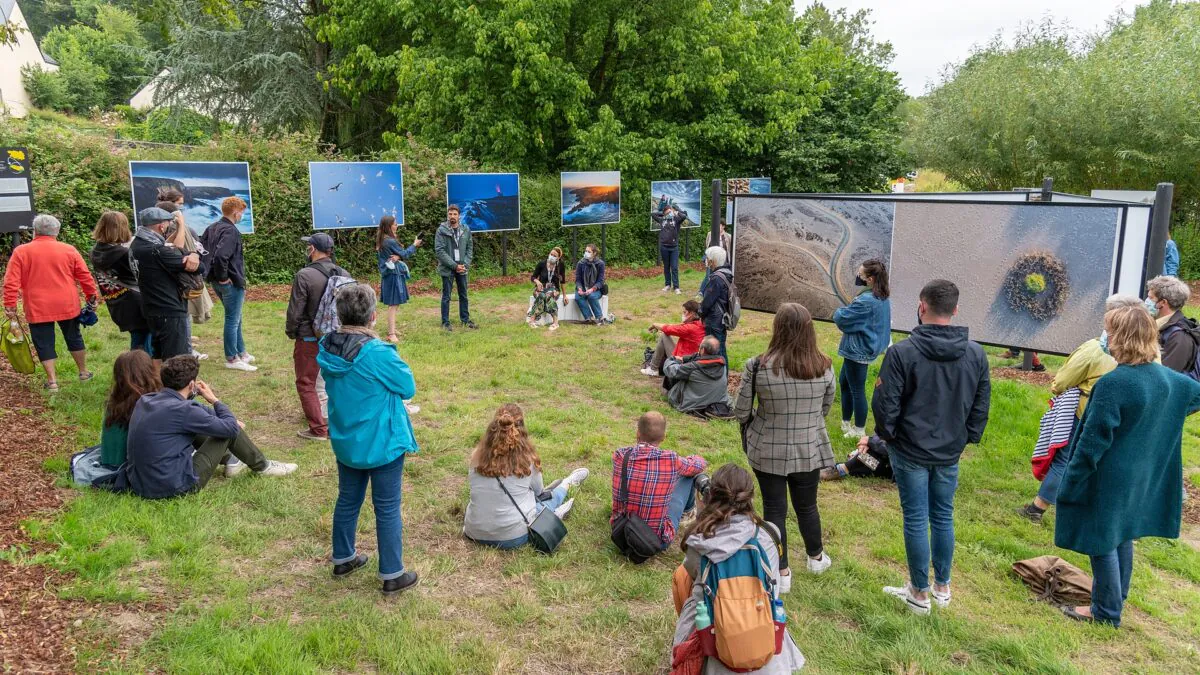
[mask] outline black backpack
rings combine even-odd
[[[623,505],[624,511],[616,515],[611,526],[611,539],[621,553],[635,564],[641,564],[663,550],[662,539],[637,513],[629,511],[628,496],[628,481],[627,460],[631,450],[621,455],[621,481],[616,502]]]
[[[1181,372],[1195,381],[1200,382],[1200,326],[1193,319],[1185,318],[1183,322],[1169,325],[1162,335],[1162,345],[1164,346],[1169,339],[1178,332],[1185,332],[1191,340],[1195,351],[1192,360],[1187,369]]]

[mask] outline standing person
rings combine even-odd
[[[1182,311],[1190,297],[1190,289],[1186,283],[1176,277],[1160,276],[1148,281],[1146,306],[1151,316],[1156,320],[1163,365],[1177,372],[1185,373],[1192,370],[1197,361],[1197,354],[1200,347],[1200,330],[1195,321],[1185,316]]]
[[[182,210],[185,204],[185,195],[180,191],[173,188],[160,188],[158,192],[158,206],[162,207],[161,202],[170,202],[175,205],[176,209],[163,209],[176,214],[179,225],[188,230],[184,235],[186,239],[186,248],[189,252],[198,251],[203,258],[206,252],[199,245],[186,222]],[[202,324],[210,320],[213,306],[212,299],[203,283],[200,292],[188,297],[188,309],[190,318],[193,324]],[[197,344],[197,339],[193,335],[192,340],[193,344]],[[172,239],[169,229],[167,239]],[[196,356],[200,357],[199,352],[193,352]]]
[[[118,355],[113,364],[113,382],[105,404],[100,443],[100,464],[116,469],[126,461],[129,423],[137,402],[144,395],[159,391],[162,387],[151,357],[145,350],[132,349]]]
[[[179,205],[174,201],[159,201],[155,206],[175,216],[175,221],[167,226],[164,236],[168,245],[180,249],[184,254],[195,253],[201,257],[201,268],[195,272],[182,272],[177,279],[188,306],[188,338],[192,348],[192,355],[201,360],[206,360],[209,356],[195,349],[198,342],[192,331],[192,323],[202,323],[211,318],[211,310],[212,304],[204,281],[205,273],[204,260],[207,253],[199,243],[185,223]],[[179,193],[169,189],[166,194],[171,195]],[[202,306],[207,298],[207,310]]]
[[[730,296],[730,288],[733,283],[732,269],[726,265],[728,258],[726,250],[718,246],[710,246],[705,252],[705,265],[711,276],[702,296],[700,315],[705,327],[706,334],[717,338],[720,343],[720,354],[728,361],[726,346],[726,327],[724,323],[724,317],[729,308]]]
[[[817,492],[822,468],[835,465],[824,417],[832,407],[835,391],[831,360],[819,350],[811,315],[799,303],[783,303],[776,312],[769,346],[765,353],[747,362],[733,413],[745,425],[745,452],[763,495],[764,517],[780,531],[783,549],[780,565],[781,594],[789,591],[791,583],[787,544],[786,522],[789,491],[807,554],[807,570],[820,575],[833,564],[823,547]],[[754,408],[755,395],[759,406]]]
[[[242,236],[236,225],[242,218],[247,206],[241,198],[235,196],[224,199],[221,206],[223,217],[208,227],[200,241],[209,254],[208,280],[212,282],[225,310],[223,337],[223,343],[226,360],[225,368],[249,372],[257,371],[257,367],[252,365],[256,358],[247,352],[244,340],[242,311],[246,288]]]
[[[57,392],[55,333],[54,328],[57,323],[77,368],[79,381],[87,381],[93,377],[86,364],[86,350],[80,329],[81,308],[79,294],[81,289],[90,309],[94,309],[100,300],[99,292],[83,258],[73,246],[57,240],[61,227],[59,219],[47,214],[40,214],[33,221],[34,239],[30,242],[16,247],[11,254],[4,277],[3,302],[6,314],[10,320],[16,320],[18,300],[23,300],[25,318],[29,325],[30,337],[46,375],[45,390]]]
[[[841,428],[845,437],[858,439],[865,435],[868,406],[865,388],[869,365],[887,350],[891,328],[888,271],[884,263],[876,258],[864,262],[857,271],[855,284],[863,289],[849,305],[836,309],[832,319],[842,333],[837,353],[844,359],[838,380],[841,397],[842,421]]]
[[[1180,533],[1183,470],[1181,451],[1182,429],[1187,416],[1200,408],[1200,383],[1153,362],[1158,353],[1155,324],[1143,307],[1124,307],[1108,312],[1105,319],[1109,351],[1118,364],[1113,371],[1096,382],[1058,492],[1055,545],[1090,556],[1093,576],[1091,606],[1062,609],[1069,618],[1120,627],[1123,605],[1130,589],[1134,540],[1146,537],[1178,538]]]
[[[682,359],[697,353],[701,342],[705,337],[704,326],[699,317],[699,303],[694,300],[688,300],[682,304],[683,313],[679,324],[671,324],[655,323],[649,327],[650,332],[658,334],[655,348],[640,372],[645,375],[653,377],[660,375],[663,364],[668,358]]]
[[[137,265],[143,312],[152,335],[152,352],[156,365],[177,355],[191,354],[192,348],[189,340],[187,304],[180,291],[179,275],[184,272],[194,272],[199,269],[200,261],[198,254],[186,254],[178,248],[167,245],[164,235],[168,225],[174,221],[173,215],[155,206],[140,211],[136,220],[139,224],[130,247],[130,253]]]
[[[584,321],[599,326],[604,325],[605,321],[601,302],[606,284],[605,277],[605,262],[600,258],[597,246],[593,242],[586,245],[583,257],[576,266],[575,279],[576,292],[575,298]]]
[[[1170,232],[1168,232],[1168,238],[1165,245],[1163,275],[1164,276],[1178,277],[1180,262],[1180,254],[1177,246],[1171,237]]]
[[[129,247],[133,236],[125,213],[117,211],[104,211],[92,234],[95,244],[89,253],[99,291],[108,309],[110,317],[119,330],[130,334],[130,349],[138,349],[148,353],[151,351],[151,334],[142,310],[138,276],[133,266]]]
[[[679,279],[679,239],[681,228],[687,218],[686,214],[682,214],[672,205],[667,205],[661,214],[652,213],[652,219],[660,225],[659,236],[660,253],[663,263],[665,284],[661,292],[667,292],[674,290],[676,294],[680,294]]]
[[[381,276],[381,301],[388,309],[388,328],[387,341],[397,344],[398,340],[396,333],[395,319],[398,306],[407,303],[409,299],[407,284],[409,269],[402,259],[409,259],[423,243],[418,237],[408,248],[401,247],[397,240],[395,217],[389,215],[382,218],[377,229],[376,244],[378,263],[378,270]]]
[[[326,232],[300,238],[306,245],[306,253],[309,263],[295,274],[286,313],[285,334],[294,341],[293,356],[296,389],[309,427],[296,433],[300,437],[309,440],[329,440],[328,427],[318,391],[318,383],[322,378],[317,361],[319,346],[315,325],[316,313],[330,276],[350,276],[348,272],[334,263],[332,257],[334,241]]]
[[[456,285],[459,299],[459,318],[463,327],[470,329],[477,329],[477,325],[470,319],[468,293],[468,273],[473,260],[472,234],[470,228],[460,222],[460,211],[458,205],[452,204],[447,208],[447,219],[439,225],[435,235],[435,253],[439,263],[438,272],[442,279],[441,318],[443,330],[453,331],[449,319],[449,311],[452,287]]]
[[[727,255],[727,260],[732,261],[732,242],[731,237],[726,231],[726,223],[723,217],[719,222],[719,240],[714,243],[711,230],[706,233],[705,250],[713,246],[719,246],[725,250]],[[699,294],[703,295],[708,283],[710,276],[710,271],[706,264],[705,271],[705,275],[699,289]]]
[[[404,402],[415,394],[415,383],[411,369],[398,355],[396,346],[380,339],[371,328],[376,322],[376,295],[367,284],[345,284],[339,289],[336,302],[340,329],[321,338],[317,360],[326,381],[329,398],[329,434],[337,463],[339,486],[332,527],[333,577],[344,577],[367,563],[367,556],[356,551],[355,542],[357,525],[368,482],[371,486],[380,559],[379,570],[383,595],[391,595],[416,586],[419,576],[403,565],[402,478],[406,455],[419,450]]]
[[[954,545],[953,504],[958,478],[958,463],[966,444],[980,441],[988,420],[990,383],[987,357],[981,347],[968,339],[968,328],[951,325],[958,308],[959,290],[951,281],[933,280],[921,290],[918,311],[919,324],[908,338],[886,352],[872,405],[876,432],[887,444],[902,511],[905,548],[910,579],[903,587],[884,587],[884,592],[902,599],[913,613],[926,614],[930,611],[929,567],[931,554],[936,578],[931,595],[940,607],[947,607],[951,601],[950,581]]]
[[[534,328],[538,327],[545,316],[551,317],[550,331],[559,329],[558,316],[558,301],[565,286],[565,264],[561,247],[554,247],[544,261],[539,261],[530,278],[534,285],[534,300],[526,318],[527,324]]]

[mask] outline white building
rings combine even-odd
[[[30,64],[38,65],[45,70],[54,71],[58,70],[58,64],[52,59],[42,53],[33,35],[29,30],[20,8],[15,0],[0,0],[0,23],[7,23],[9,27],[16,30],[16,40],[14,44],[0,45],[0,110],[14,117],[24,117],[33,106],[22,82],[21,68]]]

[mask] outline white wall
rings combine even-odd
[[[14,5],[14,9],[9,21],[19,28],[16,44],[0,46],[0,97],[9,114],[15,117],[25,117],[32,105],[21,80],[21,68],[27,64],[41,64],[42,68],[53,71],[58,67],[45,62],[33,36],[29,31],[19,5]]]

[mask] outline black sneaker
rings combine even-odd
[[[473,321],[469,320],[468,321],[462,322],[462,326],[468,329],[475,330],[479,328]]]
[[[419,580],[418,575],[414,572],[410,571],[406,571],[399,577],[384,581],[382,585],[382,593],[386,596],[395,594],[409,589],[416,586]]]
[[[334,565],[332,575],[335,578],[342,578],[352,573],[358,569],[366,565],[369,557],[365,554],[358,554],[355,559],[341,564]]]
[[[644,349],[643,368],[647,367],[651,363],[654,354],[654,350],[648,347]]]
[[[453,332],[453,328],[451,324],[447,322],[446,322],[442,324],[442,329],[447,332]]]
[[[1039,509],[1031,503],[1030,503],[1023,506],[1017,510],[1018,514],[1036,524],[1040,524],[1042,522],[1045,511]]]
[[[1037,363],[1032,366],[1032,372],[1042,372],[1046,371],[1045,365],[1041,363]]]
[[[707,499],[709,490],[710,478],[709,474],[701,473],[694,480],[693,486],[698,495],[703,499]]]

